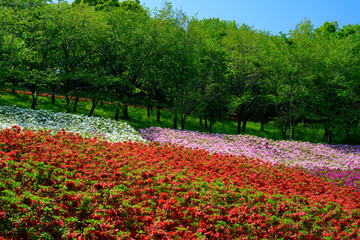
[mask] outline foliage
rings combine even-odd
[[[120,2],[120,7],[125,10],[140,13],[146,13],[144,9],[141,5],[139,0],[122,0],[124,1]]]
[[[70,110],[71,99],[87,98],[92,100],[92,107],[88,115],[92,115],[99,102],[110,101],[116,104],[115,119],[119,119],[119,112],[123,103],[123,119],[129,119],[128,105],[141,105],[158,108],[158,121],[160,121],[160,109],[171,108],[175,129],[179,121],[184,130],[191,114],[212,123],[230,111],[237,119],[237,133],[246,132],[248,120],[261,122],[262,127],[268,121],[274,121],[284,139],[288,136],[292,139],[299,133],[297,129],[298,123],[309,121],[322,124],[325,136],[330,144],[336,136],[345,135],[347,144],[357,137],[352,129],[358,129],[360,116],[359,84],[360,52],[359,24],[340,27],[337,22],[326,22],[315,30],[310,20],[305,19],[287,34],[272,35],[266,32],[256,30],[244,24],[240,26],[235,22],[213,18],[200,20],[187,15],[166,2],[163,9],[155,10],[152,14],[136,0],[76,0],[71,6],[62,0],[56,3],[41,0],[13,1],[3,0],[0,5],[0,83],[8,89],[31,91],[32,95],[32,108],[36,109],[39,93],[59,93],[66,97],[66,109],[68,113],[77,111],[76,103]],[[213,92],[218,98],[209,97]]]
[[[119,0],[75,0],[72,2],[72,6],[73,6],[81,4],[86,4],[90,6],[95,7],[96,10],[109,10],[112,8],[116,7],[120,7],[120,3]]]

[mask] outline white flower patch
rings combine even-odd
[[[104,139],[110,142],[132,141],[147,142],[135,129],[126,123],[99,117],[90,117],[58,112],[56,113],[49,110],[39,110],[25,109],[14,106],[0,106],[0,130],[10,128],[15,124],[23,129],[40,130],[50,130],[54,134],[63,129],[68,132],[78,133],[82,136],[88,138],[97,137],[100,139],[106,138]]]

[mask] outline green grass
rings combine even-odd
[[[129,107],[129,120],[122,119],[121,121],[126,122],[138,130],[154,126],[168,128],[173,128],[173,116],[170,111],[162,110],[161,113],[161,121],[160,123],[156,121],[156,110],[152,110],[150,119],[147,116],[147,109],[143,107]],[[314,142],[315,143],[321,142],[326,143],[327,141],[324,136],[324,131],[321,124],[308,124],[304,127],[301,123],[296,126],[294,140]],[[255,135],[261,137],[265,137],[269,139],[281,140],[282,136],[279,129],[271,122],[265,125],[265,128],[263,132],[260,131],[260,123],[248,121],[246,129],[246,134]],[[0,105],[16,105],[23,108],[30,108],[31,104],[31,96],[23,94],[11,93],[7,93],[0,98]],[[51,98],[45,97],[39,97],[36,107],[36,109],[51,110],[55,112],[66,112],[66,104],[65,99],[56,98],[55,104],[51,104]],[[236,121],[224,119],[220,122],[216,122],[213,126],[213,133],[237,134],[237,123]],[[115,108],[113,105],[103,104],[102,105],[98,104],[94,112],[93,116],[97,117],[114,118],[115,112]],[[185,129],[202,132],[209,132],[209,129],[199,125],[199,119],[194,116],[188,116]],[[78,101],[77,114],[88,115],[91,107],[91,102]],[[359,128],[352,129],[352,134],[351,144],[360,144],[360,132]],[[333,138],[333,144],[345,143],[345,137],[343,133]],[[178,120],[178,126],[180,126],[180,122]]]

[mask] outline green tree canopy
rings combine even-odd
[[[72,4],[72,6],[80,4],[87,4],[90,6],[95,7],[96,10],[100,10],[107,9],[107,10],[115,7],[119,7],[120,5],[120,4],[119,0],[74,0]]]

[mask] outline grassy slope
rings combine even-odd
[[[161,123],[156,122],[156,111],[152,110],[151,119],[147,118],[146,108],[136,107],[129,107],[129,113],[130,119],[125,121],[138,130],[152,126],[171,128],[173,127],[173,120],[171,112],[163,110],[161,112]],[[313,124],[303,127],[301,123],[296,127],[294,140],[297,140],[313,142],[326,142],[321,125],[317,124]],[[282,139],[280,132],[271,122],[265,125],[265,132],[260,132],[260,123],[252,122],[247,122],[247,134],[254,135],[271,139],[278,140]],[[1,97],[0,98],[0,105],[16,105],[23,108],[29,108],[31,105],[31,96],[20,94],[13,94],[8,93]],[[41,109],[52,110],[56,112],[66,112],[65,108],[66,104],[64,99],[57,98],[55,104],[51,104],[51,99],[46,97],[39,97],[36,109]],[[236,121],[227,120],[223,120],[220,122],[216,122],[213,126],[213,132],[217,133],[236,134],[237,125]],[[103,104],[101,107],[99,103],[93,115],[101,117],[114,118],[115,109],[113,105]],[[199,120],[194,116],[190,116],[186,123],[186,129],[189,130],[204,132],[210,131],[204,127],[199,125]],[[77,113],[87,115],[91,107],[91,102],[83,102],[79,101],[78,104]],[[333,139],[333,143],[343,143],[344,139],[344,136],[338,136]],[[354,144],[360,144],[354,139]],[[356,136],[360,135],[359,129]]]

